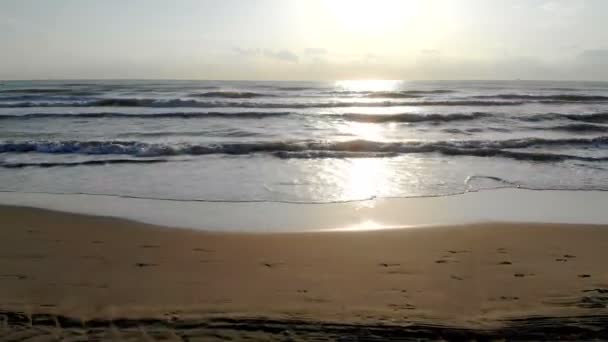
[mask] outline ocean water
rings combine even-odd
[[[398,197],[437,196],[504,187],[533,189],[608,190],[608,83],[590,82],[472,81],[413,82],[396,81],[283,82],[173,81],[133,81],[0,81],[0,191],[111,195],[143,198],[204,201],[335,202]]]

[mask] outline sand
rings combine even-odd
[[[490,223],[445,227],[432,227],[371,231],[262,234],[217,233],[153,226],[120,219],[70,214],[30,208],[3,206],[0,210],[0,339],[55,338],[126,340],[152,339],[185,340],[241,339],[248,338],[270,340],[330,340],[342,337],[384,340],[410,338],[477,338],[500,337],[529,339],[565,337],[574,339],[607,338],[608,272],[608,227],[596,225],[520,224]]]

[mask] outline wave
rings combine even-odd
[[[216,91],[210,92],[191,94],[190,96],[195,97],[202,97],[225,98],[232,98],[236,99],[247,98],[272,97],[275,95],[261,93],[249,92],[224,91],[223,91]]]
[[[164,137],[174,137],[178,136],[185,137],[198,137],[202,136],[209,137],[251,137],[265,135],[261,133],[247,131],[238,129],[227,129],[225,130],[203,131],[162,131],[140,132],[130,132],[120,133],[115,136],[120,137],[141,137],[145,138]]]
[[[90,160],[78,162],[50,162],[28,163],[0,163],[0,167],[3,168],[17,169],[21,168],[32,167],[48,168],[55,167],[64,167],[87,166],[109,165],[114,164],[150,164],[171,162],[176,160],[160,159],[107,159],[105,160]]]
[[[45,118],[127,118],[149,119],[168,118],[189,119],[212,118],[239,119],[253,119],[269,117],[287,116],[292,112],[176,112],[164,113],[142,114],[121,113],[107,112],[99,113],[76,113],[72,114],[66,113],[33,113],[18,115],[0,115],[0,120],[23,120]]]
[[[567,120],[584,122],[595,123],[608,123],[608,112],[604,112],[600,113],[580,114],[575,114],[553,113],[540,114],[524,117],[517,118],[524,121],[537,122],[549,120]]]
[[[397,98],[402,97],[417,97],[427,95],[456,93],[457,92],[454,90],[436,89],[434,90],[414,90],[392,91],[350,91],[346,90],[342,91],[332,91],[326,92],[326,94],[337,95],[362,95],[368,97],[393,97]]]
[[[534,129],[548,130],[555,131],[576,132],[580,132],[599,133],[608,132],[608,126],[597,125],[586,123],[578,123],[576,124],[570,124],[562,125],[547,127],[542,127],[538,128],[534,127]]]
[[[522,160],[541,161],[560,161],[570,159],[584,161],[603,161],[608,159],[540,152],[514,151],[512,149],[523,149],[533,147],[580,147],[584,148],[608,146],[608,136],[592,138],[550,139],[536,138],[502,140],[418,141],[398,142],[382,142],[363,140],[356,140],[337,142],[313,141],[289,141],[210,144],[166,143],[147,143],[136,141],[37,141],[0,143],[0,153],[31,153],[105,155],[130,155],[140,157],[155,157],[185,155],[207,155],[214,154],[243,155],[263,153],[283,158],[319,158],[325,156],[333,158],[341,157],[346,158],[360,156],[378,156],[382,157],[414,153],[437,153],[448,155],[487,157],[502,157]]]
[[[331,116],[341,118],[350,121],[375,123],[390,122],[406,122],[410,123],[421,122],[445,122],[456,121],[475,120],[481,118],[492,116],[490,113],[476,112],[472,113],[437,114],[415,114],[411,113],[391,114],[381,115],[383,114],[359,114],[355,113],[338,115],[331,114]]]
[[[8,89],[0,90],[0,94],[5,94],[3,93],[10,94],[69,94],[75,92],[80,92],[73,89],[59,88],[24,88],[20,89]]]
[[[400,101],[364,102],[311,102],[301,103],[287,102],[283,103],[273,102],[236,102],[214,101],[205,101],[174,99],[169,100],[147,99],[125,98],[115,98],[111,99],[103,99],[88,101],[54,102],[30,102],[8,103],[0,103],[0,108],[41,107],[147,107],[168,108],[179,107],[202,108],[227,108],[231,107],[244,108],[280,108],[291,109],[314,108],[335,108],[358,107],[383,107],[406,106],[511,106],[522,105],[524,102],[510,101],[485,101],[457,100],[435,101],[412,101],[404,102]]]
[[[602,101],[608,101],[608,96],[590,95],[561,94],[553,95],[539,95],[517,94],[496,94],[494,95],[486,95],[476,96],[473,98],[482,99],[491,99],[514,100],[522,100],[545,101],[568,102],[579,102]]]

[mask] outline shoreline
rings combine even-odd
[[[535,190],[504,188],[443,196],[384,198],[347,202],[311,203],[267,202],[228,202],[182,201],[119,197],[108,195],[26,193],[16,192],[0,192],[0,205],[11,205],[46,209],[70,213],[120,218],[160,226],[188,228],[207,231],[256,232],[289,232],[355,230],[377,230],[410,227],[457,225],[490,222],[576,224],[608,224],[608,213],[602,204],[608,202],[608,191],[553,190]]]
[[[554,327],[562,325],[578,337],[606,336],[605,330],[592,330],[606,324],[608,275],[601,261],[608,259],[608,225],[579,225],[528,223],[484,223],[423,228],[346,232],[289,232],[265,234],[206,232],[189,229],[172,229],[109,217],[98,217],[19,207],[0,206],[0,316],[5,317],[4,331],[39,328],[58,335],[57,324],[64,335],[83,332],[74,325],[89,324],[91,334],[108,334],[110,324],[123,336],[139,333],[138,326],[144,327],[150,334],[171,331],[179,336],[217,331],[241,337],[256,331],[258,338],[284,338],[282,331],[289,331],[296,337],[329,334],[356,336],[372,331],[379,336],[413,336],[423,330],[434,336],[522,336],[530,338],[540,332],[565,333]]]

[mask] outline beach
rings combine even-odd
[[[556,81],[420,81],[380,80],[356,81],[51,80],[2,82],[0,89],[0,340],[310,340],[470,340],[607,339],[608,272],[602,262],[608,257],[608,187],[608,83]]]
[[[209,232],[162,227],[115,218],[89,216],[22,207],[1,206],[0,211],[0,308],[3,321],[0,337],[21,336],[45,336],[58,338],[157,339],[220,340],[224,338],[282,340],[334,339],[341,336],[390,338],[405,337],[435,338],[454,336],[487,336],[531,339],[535,336],[569,336],[574,338],[607,337],[604,329],[608,286],[608,272],[602,261],[608,258],[608,230],[602,225],[481,223],[477,224],[350,232],[239,233]]]

